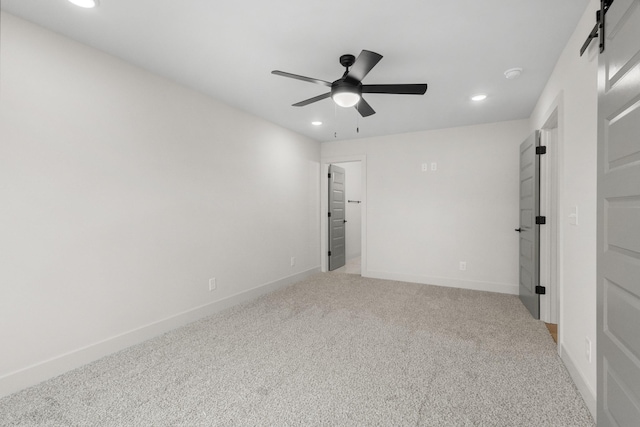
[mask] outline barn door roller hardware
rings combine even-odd
[[[586,50],[593,39],[599,37],[600,41],[599,46],[601,54],[604,51],[605,45],[604,29],[605,25],[605,15],[614,0],[601,0],[601,5],[600,9],[596,13],[596,24],[587,38],[580,50],[580,56],[582,56]]]

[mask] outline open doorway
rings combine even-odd
[[[322,165],[321,206],[321,252],[322,256],[321,269],[326,272],[330,270],[330,223],[328,215],[331,209],[330,204],[330,178],[329,169],[332,164],[344,170],[344,217],[345,221],[344,236],[344,245],[345,262],[343,266],[332,271],[350,274],[366,275],[366,160],[364,156],[349,156],[339,158],[323,159]]]

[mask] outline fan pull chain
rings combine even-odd
[[[334,138],[337,139],[337,104],[334,103]]]

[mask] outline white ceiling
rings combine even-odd
[[[240,109],[320,141],[356,138],[528,118],[561,52],[587,5],[589,0],[327,0],[312,2],[297,0],[102,0],[96,9],[80,9],[65,0],[1,0],[2,10],[36,23],[190,87]],[[291,107],[293,103],[327,92],[326,87],[272,75],[275,69],[329,81],[337,80],[345,70],[338,61],[340,55],[350,53],[357,56],[363,48],[385,56],[364,80],[364,84],[405,83],[429,83],[425,96],[367,94],[365,98],[378,113],[363,119],[355,110],[337,107],[329,98],[305,107]],[[521,67],[525,70],[518,80],[506,80],[502,72],[513,67]],[[474,103],[468,98],[475,93],[486,93],[489,97],[482,103]],[[309,123],[314,120],[324,121],[323,127],[314,127]]]

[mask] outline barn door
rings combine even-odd
[[[598,85],[598,237],[597,300],[598,426],[637,426],[640,421],[640,0],[614,0],[604,18],[604,31],[600,25],[601,47],[605,48],[600,55]],[[603,9],[609,4],[602,1]]]

